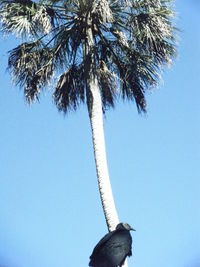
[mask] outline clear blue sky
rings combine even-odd
[[[110,173],[116,205],[121,221],[127,221],[137,230],[133,235],[133,257],[129,259],[129,267],[200,267],[200,121],[200,0],[177,0],[176,7],[179,17],[177,23],[181,30],[179,44],[179,55],[172,69],[165,72],[163,76],[163,84],[153,92],[148,94],[148,115],[139,116],[134,105],[121,103],[115,109],[107,112],[105,120],[105,132]],[[90,127],[86,107],[65,117],[58,113],[52,102],[50,93],[41,97],[41,102],[30,107],[24,101],[23,92],[11,86],[10,77],[5,71],[7,64],[7,51],[15,46],[15,41],[10,39],[4,41],[0,41],[0,79],[1,83],[0,112],[0,267],[50,267],[87,266],[93,247],[107,231],[98,192],[93,154]]]

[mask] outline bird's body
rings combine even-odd
[[[132,239],[130,234],[130,230],[134,230],[127,224],[121,223],[117,225],[116,230],[113,231],[105,235],[99,242],[95,247],[91,256],[90,257],[90,261],[89,266],[96,267],[115,267],[122,266],[127,256],[131,256],[132,254]]]

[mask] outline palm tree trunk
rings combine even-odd
[[[87,31],[87,43],[85,49],[85,56],[89,55],[91,52],[91,56],[88,61],[86,69],[88,69],[86,77],[87,93],[89,96],[86,98],[92,100],[87,103],[88,107],[88,111],[91,125],[93,145],[97,176],[100,195],[101,200],[104,213],[107,225],[109,231],[115,230],[116,226],[119,222],[118,216],[115,205],[109,176],[106,154],[103,120],[102,103],[101,95],[97,77],[94,67],[95,66],[91,51],[93,47],[94,42],[91,27]],[[122,267],[128,267],[127,261],[126,259]]]
[[[102,102],[101,95],[97,79],[95,62],[93,50],[94,42],[91,26],[90,15],[88,15],[87,19],[86,38],[85,49],[85,53],[86,65],[85,63],[86,78],[88,109],[91,126],[92,132],[93,144],[97,175],[100,194],[101,200],[108,229],[110,231],[114,230],[119,221],[117,213],[114,202],[109,176],[106,155],[104,135],[103,121]]]
[[[116,226],[119,222],[114,202],[109,176],[107,163],[106,154],[104,135],[103,121],[102,108],[101,97],[96,78],[95,81],[91,81],[90,86],[91,86],[92,94],[93,101],[91,109],[89,112],[90,121],[91,125],[94,152],[96,167],[98,182],[101,200],[106,220],[107,225],[109,230],[110,231],[114,230]]]

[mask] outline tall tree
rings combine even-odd
[[[53,98],[58,110],[65,113],[71,110],[75,111],[81,103],[86,103],[91,124],[94,151],[98,181],[101,199],[107,224],[109,231],[113,230],[119,221],[112,194],[108,171],[105,148],[103,121],[103,113],[110,107],[114,107],[116,100],[120,97],[135,103],[139,112],[146,112],[145,91],[158,84],[161,67],[170,63],[175,54],[175,44],[173,20],[173,13],[171,5],[172,0],[42,0],[38,1],[26,0],[0,0],[1,31],[7,34],[12,33],[21,38],[21,44],[9,52],[8,66],[15,84],[24,88],[24,94],[27,102],[31,103],[38,100],[42,90],[53,85]]]

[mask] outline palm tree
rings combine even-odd
[[[100,194],[106,220],[109,231],[113,230],[119,221],[114,202],[109,177],[106,157],[103,124],[103,115],[109,107],[113,107],[119,97],[135,103],[139,112],[146,112],[145,91],[158,84],[161,67],[170,63],[175,54],[175,44],[173,20],[173,13],[171,5],[172,0],[42,0],[38,1],[26,0],[0,0],[1,31],[7,34],[13,33],[21,38],[21,44],[9,51],[8,66],[15,84],[24,88],[24,94],[27,102],[31,103],[38,100],[41,91],[48,87],[53,87],[53,98],[58,110],[66,113],[72,110],[75,111],[82,103],[86,102],[91,125],[96,166]]]

